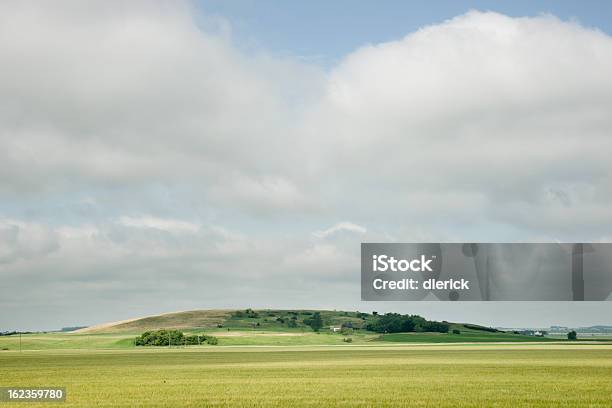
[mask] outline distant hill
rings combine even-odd
[[[199,310],[176,312],[106,323],[77,330],[74,333],[139,333],[146,330],[169,328],[188,330],[189,329],[211,329],[216,328],[247,329],[255,328],[263,330],[275,330],[279,331],[294,330],[308,327],[302,321],[308,319],[315,311],[320,312],[326,326],[335,325],[339,326],[345,323],[349,323],[357,329],[362,328],[367,318],[373,316],[364,313],[354,312],[322,310],[253,310],[254,314],[247,315],[244,310]]]
[[[495,342],[552,341],[552,339],[518,334],[511,331],[507,332],[484,326],[466,323],[449,323],[449,333],[418,332],[383,334],[363,330],[367,324],[379,318],[373,314],[356,312],[329,310],[300,310],[248,309],[246,310],[195,310],[169,313],[102,324],[78,330],[72,333],[89,334],[140,334],[145,331],[160,329],[177,329],[186,331],[214,333],[227,343],[226,334],[246,331],[255,333],[261,338],[265,332],[275,332],[293,336],[304,333],[312,333],[312,328],[305,323],[316,311],[320,313],[323,323],[322,332],[338,331],[342,325],[351,327],[357,332],[369,336],[370,341],[401,342],[424,342],[428,343],[447,342]],[[260,344],[268,344],[271,339],[263,337]],[[291,339],[303,340],[298,336]]]

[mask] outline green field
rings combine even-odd
[[[475,342],[479,343],[498,342],[555,342],[564,341],[567,339],[555,339],[544,337],[526,336],[500,332],[496,333],[492,333],[477,331],[462,330],[462,334],[458,335],[435,333],[400,333],[386,334],[381,336],[377,340],[389,342],[414,343],[454,343]]]
[[[68,398],[64,406],[89,406],[299,407],[491,406],[502,407],[529,406],[612,406],[612,345],[610,341],[589,341],[569,342],[565,339],[544,338],[501,332],[477,326],[452,323],[450,329],[459,330],[460,334],[420,332],[381,334],[365,330],[365,323],[375,316],[356,312],[321,311],[327,327],[317,333],[304,323],[313,311],[269,310],[257,311],[257,317],[237,316],[233,311],[211,310],[172,313],[106,324],[70,333],[41,333],[0,336],[0,386],[66,386]],[[133,340],[144,331],[158,328],[176,328],[187,334],[204,334],[218,337],[218,345],[155,347],[135,347]],[[355,329],[340,334],[329,328],[349,322]],[[289,327],[291,319],[298,324]]]
[[[176,312],[104,324],[69,333],[58,332],[27,334],[22,335],[0,336],[0,349],[17,350],[84,349],[125,349],[134,348],[133,339],[145,331],[163,328],[180,330],[186,334],[203,334],[217,336],[219,346],[295,346],[318,345],[348,345],[344,340],[350,339],[352,345],[379,343],[383,342],[418,343],[472,343],[495,342],[528,342],[565,341],[565,339],[552,339],[495,331],[474,325],[466,325],[459,323],[450,323],[450,333],[419,332],[387,334],[383,335],[365,330],[365,325],[377,317],[371,314],[355,312],[328,310],[319,310],[325,325],[317,334],[303,321],[313,315],[313,310],[256,310],[256,316],[243,316],[245,311],[227,310],[193,310],[195,311]],[[330,331],[329,327],[338,327],[344,324],[349,324],[354,328],[349,335]],[[453,334],[453,329],[460,330],[460,334]],[[295,322],[294,327],[288,327],[291,321]]]
[[[8,351],[0,352],[0,386],[66,386],[68,398],[62,406],[114,406],[275,407],[350,407],[440,406],[455,407],[482,406],[510,407],[523,406],[575,406],[608,407],[612,405],[612,346],[603,344],[561,344],[399,345],[379,342],[380,346],[260,347],[199,347],[185,349],[77,350],[55,350],[22,352]]]
[[[245,329],[228,331],[226,330],[212,329],[207,331],[197,330],[185,330],[186,333],[204,333],[216,336],[219,340],[219,346],[294,346],[317,345],[347,345],[343,340],[350,337],[353,345],[360,345],[375,344],[383,342],[422,343],[477,343],[500,342],[547,342],[551,341],[562,342],[566,340],[517,335],[506,333],[493,333],[463,329],[460,335],[433,333],[402,333],[382,335],[365,331],[356,331],[350,336],[324,331],[320,333],[303,330],[284,331],[252,330]],[[127,349],[134,348],[133,341],[136,333],[94,333],[90,334],[66,333],[42,333],[40,334],[25,334],[21,336],[21,343],[18,335],[6,336],[0,336],[0,350],[6,349],[11,350],[23,350],[82,349],[92,350],[97,349]]]

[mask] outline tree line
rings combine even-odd
[[[386,315],[380,316],[366,324],[365,329],[379,333],[421,332],[433,332],[448,333],[451,324],[445,322],[429,321],[422,317],[417,315],[403,315],[396,313],[387,313]]]

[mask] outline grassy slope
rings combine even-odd
[[[577,346],[567,345],[493,345],[465,346],[452,345],[322,348],[282,349],[241,349],[223,348],[162,350],[158,349],[101,351],[55,351],[20,353],[0,351],[0,375],[3,385],[22,386],[62,385],[67,387],[68,398],[65,407],[93,406],[177,406],[288,407],[323,406],[330,407],[351,406],[362,407],[429,406],[452,407],[483,406],[509,407],[524,406],[582,406],[603,407],[612,405],[612,345]]]
[[[132,348],[134,337],[146,330],[161,328],[179,328],[186,333],[203,334],[211,334],[219,337],[219,346],[265,345],[288,346],[313,345],[343,345],[345,336],[338,333],[331,333],[325,327],[318,335],[302,322],[311,316],[314,311],[294,310],[260,310],[258,318],[238,317],[233,316],[231,311],[223,310],[199,310],[158,315],[116,324],[108,324],[74,333],[54,333],[22,335],[22,350],[71,349],[99,349]],[[535,342],[552,341],[552,339],[517,335],[509,333],[494,333],[466,328],[463,324],[453,324],[452,328],[458,328],[462,333],[458,335],[434,333],[405,333],[381,335],[357,329],[351,337],[353,344],[365,344],[386,342],[427,343],[484,342]],[[367,322],[360,318],[356,312],[328,311],[321,311],[322,317],[326,325],[338,326],[348,321],[356,328],[362,327]],[[11,350],[19,349],[19,336],[0,336],[0,351],[4,348]],[[298,327],[290,329],[286,323],[295,317]],[[284,319],[284,323],[277,321],[279,317]]]
[[[294,315],[297,319],[298,325],[297,329],[311,329],[303,324],[303,320],[310,317],[314,311],[310,310],[256,310],[260,317],[254,318],[232,316],[233,310],[193,310],[146,317],[116,324],[104,324],[80,330],[77,332],[90,334],[97,333],[140,333],[146,330],[165,328],[174,328],[186,330],[193,329],[217,329],[218,325],[232,329],[261,329],[279,331],[297,331],[288,327],[287,323]],[[350,312],[321,310],[320,312],[326,325],[340,325],[346,322],[350,322],[357,327],[361,327],[365,321],[357,317],[357,312]],[[277,321],[278,317],[285,319],[285,324]]]

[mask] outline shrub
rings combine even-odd
[[[453,334],[457,335],[461,334],[460,330],[456,329],[453,329],[452,332]]]
[[[348,337],[347,338],[343,338],[343,342],[350,343],[352,343],[352,338]]]
[[[576,331],[572,330],[567,335],[568,340],[577,340],[577,335]]]

